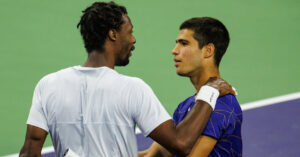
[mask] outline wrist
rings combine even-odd
[[[215,107],[217,99],[219,96],[219,91],[215,88],[212,87],[208,85],[205,85],[201,87],[196,97],[196,101],[199,100],[201,100],[207,102],[212,108],[213,110]]]

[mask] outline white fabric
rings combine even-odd
[[[196,97],[196,100],[202,100],[208,103],[212,108],[214,110],[218,96],[219,96],[219,91],[216,89],[210,86],[206,85],[205,85],[200,88],[199,92]]]
[[[69,148],[64,156],[65,157],[81,157],[79,156],[74,152],[70,149]]]
[[[158,126],[162,123],[171,118],[155,95],[150,87],[139,78],[122,75],[107,67],[89,68],[78,66],[74,66],[45,76],[37,85],[33,97],[33,102],[27,122],[27,124],[33,125],[43,129],[50,133],[56,153],[56,156],[61,157],[68,147],[81,157],[116,157],[133,157],[138,156],[137,149],[137,143],[135,133],[136,123],[145,137]]]

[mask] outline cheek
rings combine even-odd
[[[126,50],[130,49],[131,44],[130,43],[130,39],[126,38],[126,40],[124,42],[124,48],[128,49]]]
[[[199,53],[194,50],[190,48],[188,48],[184,50],[182,54],[183,60],[184,58],[184,62],[186,66],[187,67],[191,67],[189,68],[197,67],[201,66],[201,58],[200,53]]]
[[[189,48],[185,48],[181,50],[181,54],[183,59],[186,60],[190,60],[190,59],[192,56],[191,49]]]
[[[196,63],[197,57],[194,52],[192,48],[185,48],[182,52],[182,57],[184,60],[185,64],[190,65],[194,64],[195,61]]]
[[[125,40],[120,44],[122,45],[121,48],[122,54],[126,53],[128,51],[129,47],[128,41],[126,40]]]

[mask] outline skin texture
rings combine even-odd
[[[182,76],[189,77],[196,90],[199,91],[200,87],[204,85],[210,77],[215,77],[219,78],[220,76],[218,68],[214,65],[214,61],[213,57],[215,48],[213,44],[209,44],[200,49],[198,45],[198,41],[194,39],[193,35],[195,31],[187,29],[181,29],[176,40],[176,44],[172,52],[174,56],[176,71],[178,75]]]
[[[210,105],[203,101],[199,100],[195,104],[189,115],[177,126],[170,120],[163,123],[156,128],[151,132],[149,136],[156,141],[173,153],[179,154],[185,156],[189,154],[194,144],[206,125],[212,111]],[[83,65],[85,67],[97,67],[106,66],[113,69],[117,65],[125,65],[129,63],[129,58],[134,47],[136,40],[132,34],[132,25],[130,19],[127,15],[123,15],[124,22],[121,27],[121,30],[117,31],[118,30],[111,29],[108,34],[104,44],[104,49],[101,53],[95,50],[90,53],[86,61]],[[23,148],[21,149],[20,156],[41,156],[41,149],[47,134],[46,130],[29,125],[28,126],[25,142]],[[212,79],[207,82],[218,87],[216,88],[219,90],[225,86],[226,88],[224,91],[225,95],[233,91],[231,90],[225,90],[230,88],[230,85],[221,79]]]
[[[199,137],[197,141],[192,150],[188,156],[189,157],[207,157],[210,153],[215,145],[216,145],[217,141],[217,140],[208,136],[203,136],[203,135]]]
[[[40,128],[31,125],[27,125],[27,128],[25,140],[24,144],[20,152],[20,157],[41,157],[41,153],[42,147],[46,138],[46,137],[48,133],[44,130]]]
[[[228,90],[233,89],[230,85],[226,87],[226,81],[222,80],[218,81],[218,83],[211,83],[211,81],[219,79],[220,75],[218,68],[214,63],[214,55],[215,47],[211,42],[200,49],[198,45],[198,41],[193,38],[194,31],[189,29],[181,29],[176,40],[176,44],[172,52],[175,61],[174,65],[176,69],[177,74],[181,76],[189,77],[197,92],[205,84],[213,87],[219,89],[220,95],[225,95]],[[213,138],[203,135],[201,135],[198,139],[192,150],[189,154],[184,156],[195,157],[207,157],[217,142],[217,140]],[[170,152],[161,145],[155,142],[154,142],[149,149],[138,153],[140,157],[170,157],[177,153]],[[191,113],[190,111],[185,118],[189,116]],[[231,94],[236,94],[232,90]]]
[[[129,57],[132,55],[131,50],[132,52],[135,48],[134,45],[136,42],[136,40],[132,33],[133,31],[133,26],[130,19],[127,15],[124,15],[123,17],[124,23],[121,27],[121,31],[117,32],[115,32],[119,37],[117,38],[112,35],[110,35],[111,39],[114,39],[117,43],[118,41],[118,45],[120,45],[120,49],[115,53],[115,61],[116,59],[115,65],[118,66],[124,66],[128,64],[129,62]],[[116,40],[118,39],[123,39],[121,40]]]

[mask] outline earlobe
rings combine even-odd
[[[204,48],[205,48],[205,53],[204,57],[207,58],[212,57],[213,56],[215,51],[215,47],[213,43],[211,43],[207,44]]]
[[[113,41],[115,41],[117,37],[117,33],[115,29],[110,29],[112,30],[109,30],[108,34],[108,38]]]

